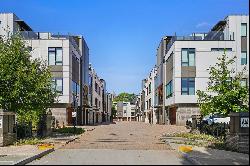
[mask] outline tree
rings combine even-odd
[[[233,65],[236,57],[230,59],[226,56],[225,52],[221,57],[217,57],[219,62],[214,66],[208,68],[210,75],[207,90],[207,92],[202,91],[198,90],[197,92],[198,98],[198,103],[201,110],[201,115],[207,115],[211,113],[219,113],[226,116],[231,112],[244,112],[248,111],[249,107],[248,101],[249,93],[248,86],[241,85],[241,81],[244,77],[246,71],[245,67],[242,71],[236,73],[234,69],[230,70],[229,67]]]
[[[120,93],[117,97],[114,98],[114,102],[120,102],[118,101],[125,102],[132,102],[133,104],[134,100],[135,102],[136,96],[135,94],[131,94],[123,92],[124,93]]]
[[[39,59],[32,60],[30,54],[30,50],[25,44],[20,35],[16,34],[9,37],[5,39],[0,37],[0,107],[9,111],[16,112],[18,122],[32,122],[34,126],[38,124],[39,119],[54,102],[57,95],[55,91],[52,87],[52,83],[50,70],[47,66],[45,62]]]

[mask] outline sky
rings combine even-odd
[[[31,26],[34,31],[61,33],[78,35],[83,35],[90,49],[90,62],[100,77],[106,80],[107,88],[108,91],[118,93],[125,92],[138,94],[141,89],[141,81],[148,76],[150,72],[156,63],[156,51],[162,37],[166,35],[188,35],[194,32],[207,32],[219,21],[224,19],[227,15],[236,14],[249,14],[249,0],[149,0],[55,0],[0,0],[0,12],[9,12],[14,13],[21,19]]]

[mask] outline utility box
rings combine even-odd
[[[16,141],[16,130],[14,129],[15,127],[15,113],[6,111],[2,109],[0,109],[0,147],[5,146],[12,144]]]

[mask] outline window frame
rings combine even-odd
[[[196,49],[194,48],[182,48],[181,51],[181,66],[193,67],[196,66]],[[184,63],[183,60],[183,51],[187,50],[185,51],[187,51],[187,63],[186,60]],[[194,62],[194,65],[190,65],[190,61],[191,63],[190,58],[191,60],[190,55],[192,52],[194,55],[194,60],[193,58]]]
[[[63,82],[63,78],[55,77],[51,79],[53,80],[51,81],[54,81],[53,85],[54,84],[53,86],[56,86],[52,88],[56,89],[55,90],[59,95],[63,95],[63,89],[64,87]],[[57,80],[61,80],[62,82],[62,90],[61,91],[57,91]]]
[[[187,95],[194,96],[196,91],[195,90],[195,77],[182,77],[181,80],[181,95]],[[183,91],[183,87],[184,89],[183,84],[184,80],[187,80],[187,88],[186,86],[187,90],[188,91]],[[194,88],[194,94],[191,94],[190,88]],[[194,85],[194,87],[191,87],[190,84],[193,83]]]
[[[247,56],[247,51],[241,51],[241,65],[242,65],[247,65],[248,61]],[[243,63],[242,59],[245,59],[247,61],[243,64]],[[245,58],[242,58],[242,54],[245,53]]]
[[[63,48],[61,47],[48,47],[48,65],[63,66]],[[50,53],[54,53],[55,59],[54,64],[50,64]],[[58,54],[57,50],[61,50],[62,54],[61,57],[61,61],[57,60],[57,54]],[[55,50],[52,50],[53,49]]]
[[[167,99],[173,96],[173,80],[169,81],[169,82],[166,86],[166,99]],[[169,87],[169,91],[170,91],[168,95],[168,89]]]
[[[247,37],[248,33],[247,35],[247,29],[248,31],[247,27],[247,23],[241,23],[241,37]],[[242,35],[242,28],[244,24],[246,29],[245,30],[245,35]]]

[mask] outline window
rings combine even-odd
[[[246,51],[242,51],[241,54],[241,65],[246,65],[247,63],[247,52]]]
[[[95,83],[95,89],[96,93],[98,90],[98,86],[96,82]]]
[[[49,65],[63,65],[62,58],[62,48],[60,47],[49,47],[48,50],[48,54],[49,58],[48,56],[49,61]]]
[[[166,89],[166,98],[172,97],[173,91],[173,89],[172,80],[167,84]]]
[[[211,51],[220,51],[222,52],[226,51],[227,52],[231,52],[232,50],[232,48],[211,48]]]
[[[149,85],[149,94],[151,94],[151,82]]]
[[[149,110],[151,106],[151,99],[149,99]]]
[[[241,80],[241,86],[245,86],[246,88],[247,84],[247,79],[245,78]]]
[[[246,37],[247,35],[247,24],[246,23],[242,23],[241,26],[241,37]]]
[[[63,94],[63,79],[61,78],[53,78],[52,81],[53,82],[52,87],[55,89],[57,93],[62,94]]]
[[[190,49],[182,49],[182,66],[195,66],[195,49],[194,49],[188,48]]]
[[[184,95],[195,95],[195,78],[182,78],[181,83],[181,94]]]

